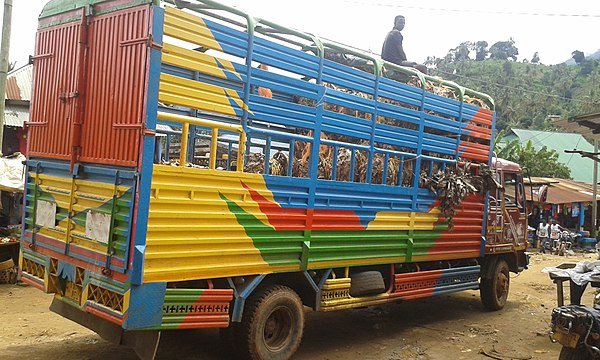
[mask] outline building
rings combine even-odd
[[[2,154],[9,155],[18,152],[25,153],[26,145],[26,131],[24,127],[24,123],[29,120],[29,107],[31,99],[33,71],[33,66],[29,64],[8,73],[6,85],[6,94],[4,118],[4,132],[2,146]]]
[[[593,185],[577,181],[554,178],[536,177],[525,178],[525,192],[531,215],[529,222],[531,226],[536,227],[541,219],[556,219],[558,223],[571,229],[580,230],[578,229],[592,230],[591,211],[591,207],[593,200]],[[537,190],[544,185],[548,187],[547,199],[541,203],[537,195]],[[595,199],[600,201],[600,193]]]
[[[563,133],[543,131],[519,129],[512,129],[503,137],[503,142],[510,142],[516,139],[523,145],[526,145],[529,140],[537,151],[545,146],[546,148],[555,150],[559,156],[559,161],[569,167],[571,171],[571,176],[574,180],[590,184],[593,183],[593,170],[594,161],[588,158],[582,158],[579,154],[565,153],[564,150],[573,150],[573,149],[590,152],[593,152],[594,147],[581,134],[573,133]]]

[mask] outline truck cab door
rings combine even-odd
[[[526,212],[524,188],[522,175],[514,172],[503,172],[503,222],[503,229],[501,242],[507,244],[512,244],[516,247],[521,247],[526,245],[527,229]]]
[[[512,252],[512,246],[521,248],[526,245],[527,230],[527,223],[525,201],[525,196],[522,175],[518,173],[505,171],[498,171],[499,177],[502,187],[490,192],[488,202],[487,244],[493,246],[511,245]],[[502,249],[502,251],[510,249]]]

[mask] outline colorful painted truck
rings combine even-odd
[[[288,359],[298,348],[303,334],[304,307],[325,312],[419,298],[478,288],[486,309],[502,309],[508,294],[509,274],[526,268],[526,222],[520,167],[491,157],[495,115],[491,97],[410,69],[383,62],[381,58],[261,19],[212,1],[104,0],[52,0],[45,6],[39,18],[34,61],[34,81],[29,130],[24,225],[21,242],[20,276],[23,281],[55,296],[50,309],[117,343],[131,344],[142,359],[154,358],[161,331],[216,327],[232,337],[239,356],[255,359]],[[468,193],[447,217],[440,209],[445,196],[423,185],[422,181],[464,167],[469,175],[475,176],[487,165],[501,186],[487,192]]]

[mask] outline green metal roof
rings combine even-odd
[[[503,138],[508,141],[518,138],[521,144],[525,145],[530,139],[535,149],[538,150],[545,146],[548,149],[556,150],[559,156],[559,161],[568,166],[571,171],[571,175],[574,180],[584,182],[589,184],[593,184],[593,169],[594,161],[588,158],[582,158],[579,154],[565,153],[564,150],[571,150],[575,149],[584,151],[593,152],[594,148],[582,135],[573,133],[563,133],[531,130],[519,129],[513,129]]]
[[[86,12],[89,16],[91,6],[92,7],[95,5],[111,1],[112,0],[50,0],[44,7],[39,17],[40,19],[52,16],[85,7],[86,8]],[[133,0],[125,5],[115,7],[111,10],[116,10],[120,8],[125,8],[145,4],[154,3],[158,4],[159,0]]]

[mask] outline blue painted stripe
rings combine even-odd
[[[204,22],[225,53],[243,58],[247,56],[248,33],[240,31],[229,26],[225,26],[204,18]]]
[[[161,282],[159,283],[148,283],[137,286],[132,286],[130,292],[130,300],[129,313],[128,317],[123,325],[124,329],[139,329],[148,327],[159,326],[162,321],[162,307],[166,292],[166,283]]]
[[[358,139],[369,140],[370,136],[369,132],[371,127],[369,121],[344,114],[328,111],[323,111],[322,116],[322,131],[329,133],[352,137]]]
[[[274,99],[270,99],[255,95],[251,95],[250,98],[252,106],[251,108],[253,113],[249,118],[253,120],[257,120],[293,127],[299,127],[307,129],[314,129],[316,113],[315,108],[300,105]]]
[[[425,189],[420,189],[398,186],[392,186],[325,180],[317,180],[316,183],[314,208],[337,210],[345,210],[374,212],[387,210],[392,211],[411,211],[412,197],[417,194],[421,206],[418,211],[429,211],[429,207],[435,202],[435,196]],[[276,201],[284,208],[309,208],[309,183],[308,179],[272,176],[265,175],[264,177],[267,187],[272,193]]]
[[[140,180],[138,183],[138,194],[136,226],[133,243],[133,267],[130,275],[133,284],[138,285],[143,282],[144,259],[150,199],[150,195],[153,167],[155,138],[150,136],[145,136],[143,140],[143,147],[140,174]],[[156,48],[150,48],[150,54],[149,73],[146,106],[146,123],[149,129],[156,129],[161,62],[162,55],[160,50]],[[162,46],[164,23],[164,10],[159,7],[152,7],[153,12],[152,31],[153,40]]]
[[[324,82],[332,83],[338,86],[372,95],[374,94],[375,82],[375,75],[356,69],[352,68],[330,60],[324,60],[323,77]]]
[[[319,61],[317,57],[307,54],[289,47],[274,43],[267,40],[255,37],[254,60],[258,62],[263,63],[295,73],[302,76],[306,76],[312,78],[317,78],[318,75]]]

